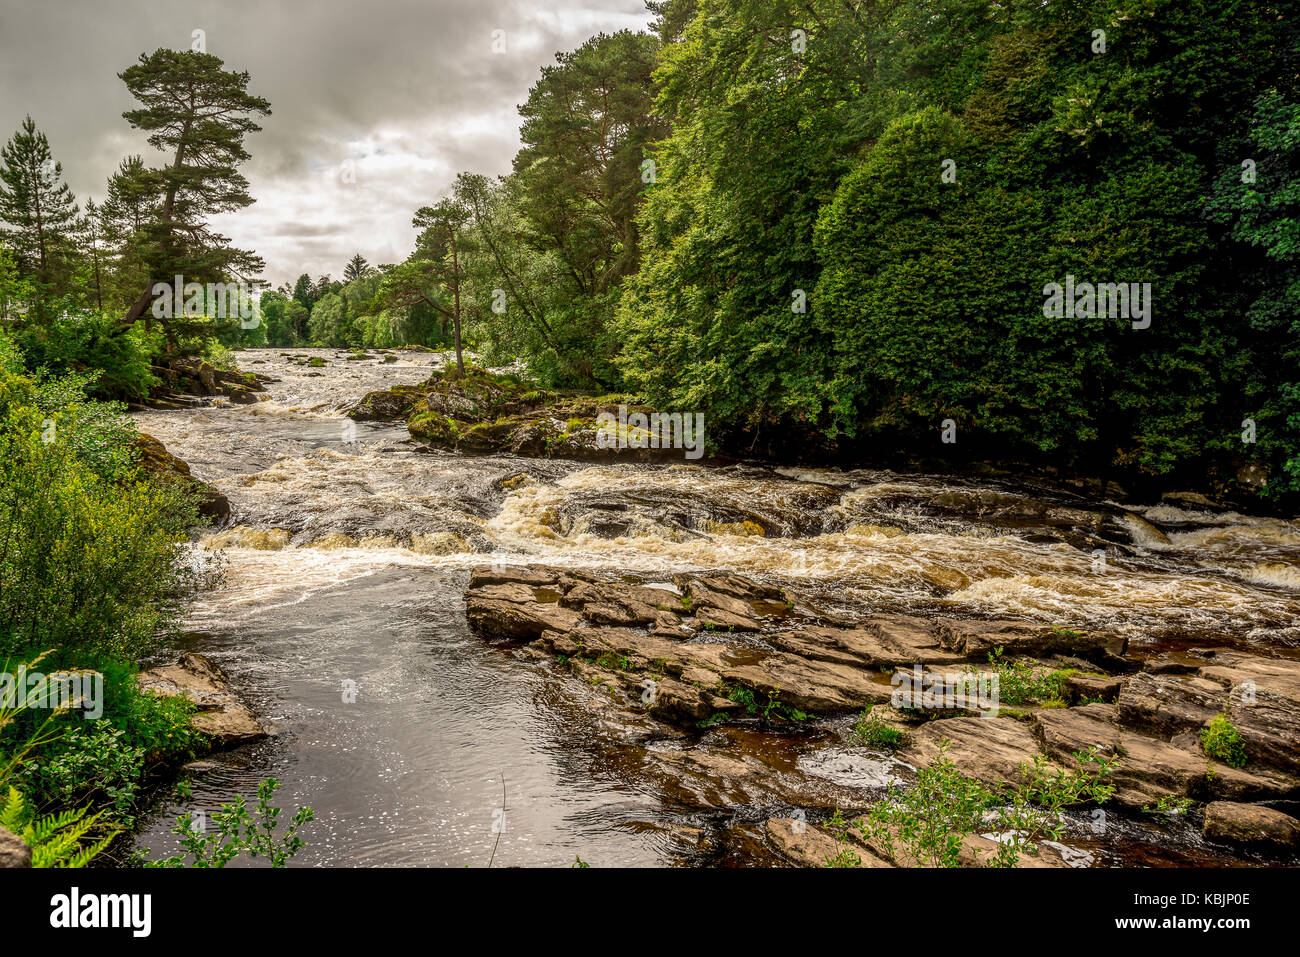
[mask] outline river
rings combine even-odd
[[[237,352],[240,368],[275,377],[263,402],[243,407],[218,399],[190,410],[137,412],[136,421],[230,499],[235,524],[200,536],[194,560],[221,564],[224,582],[192,605],[181,647],[204,652],[223,666],[274,732],[266,742],[216,759],[193,779],[193,798],[164,797],[139,830],[134,843],[155,855],[174,851],[173,820],[185,807],[212,810],[271,775],[283,782],[277,804],[310,804],[317,814],[294,865],[487,865],[558,865],[632,865],[766,862],[753,825],[780,804],[781,788],[738,789],[705,776],[672,781],[647,769],[646,748],[673,748],[673,741],[626,744],[625,729],[603,728],[598,705],[550,669],[522,661],[467,629],[463,597],[470,567],[492,561],[545,564],[620,574],[653,584],[686,570],[721,569],[795,586],[827,607],[946,612],[1112,629],[1154,649],[1199,643],[1255,646],[1293,657],[1300,637],[1300,523],[1163,505],[1137,509],[1093,502],[1116,517],[1093,542],[1079,541],[1015,503],[1041,498],[1041,490],[930,476],[798,468],[614,465],[446,453],[422,449],[399,424],[354,423],[340,413],[369,391],[423,381],[443,357],[402,351],[395,362],[350,361],[337,349],[294,350],[326,361],[319,369],[276,349]],[[825,805],[864,800],[892,774],[887,760],[734,729],[807,791],[823,780]],[[1190,835],[1168,862],[1201,860],[1202,851]]]

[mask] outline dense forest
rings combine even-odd
[[[545,70],[521,109],[523,146],[508,177],[461,176],[449,198],[416,214],[421,239],[408,261],[338,283],[304,277],[264,305],[271,341],[361,345],[432,342],[454,317],[490,362],[522,358],[549,384],[636,391],[655,406],[704,411],[728,447],[786,454],[812,447],[860,459],[898,448],[934,452],[946,421],[954,457],[1011,458],[1203,485],[1210,476],[1274,498],[1300,488],[1300,288],[1295,256],[1300,245],[1300,23],[1273,3],[771,2],[676,0],[658,5],[657,35],[599,36]],[[1084,285],[1148,283],[1147,319],[1112,314],[1083,295]],[[1046,316],[1045,286],[1078,281],[1079,308]]]
[[[108,180],[103,198],[78,208],[44,137],[29,121],[4,151],[0,217],[7,224],[0,297],[29,365],[108,368],[97,389],[124,398],[149,388],[148,354],[223,346],[448,346],[459,336],[489,364],[522,359],[544,385],[634,393],[657,407],[704,412],[718,446],[774,454],[834,454],[859,461],[900,450],[991,460],[1046,461],[1061,467],[1201,485],[1210,481],[1274,499],[1300,489],[1300,280],[1295,259],[1300,238],[1300,25],[1278,2],[1091,2],[667,0],[654,4],[654,32],[600,35],[545,68],[520,108],[522,145],[506,177],[467,172],[414,213],[417,246],[403,263],[370,265],[359,255],[330,275],[263,292],[252,328],[195,315],[155,330],[145,309],[149,280],[181,272],[203,278],[254,277],[262,263],[206,229],[204,216],[248,204],[242,137],[269,108],[208,54],[159,52],[122,74],[144,105],[126,118],[176,161],[159,169],[128,156]],[[200,79],[222,111],[209,132],[212,163],[194,161],[193,130],[159,95],[169,73]],[[1115,306],[1114,287],[1146,293],[1143,318]],[[1065,285],[1078,302],[1045,309],[1051,284]]]

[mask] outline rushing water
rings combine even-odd
[[[1295,654],[1300,631],[1300,524],[1291,521],[1057,498],[1039,490],[865,471],[593,464],[430,452],[411,442],[401,425],[350,422],[340,412],[370,390],[425,380],[441,356],[401,353],[398,362],[350,361],[334,350],[302,350],[328,362],[314,370],[275,350],[239,353],[241,368],[277,377],[264,403],[137,413],[138,424],[229,497],[234,525],[202,536],[195,560],[221,563],[224,583],[193,606],[186,645],[219,661],[273,728],[268,742],[218,759],[194,780],[192,801],[161,806],[136,841],[155,854],[174,850],[171,821],[185,806],[212,810],[271,774],[283,782],[277,804],[310,804],[318,815],[296,864],[484,865],[495,852],[496,865],[568,864],[576,856],[605,865],[763,859],[755,828],[788,792],[819,793],[827,807],[850,805],[890,778],[889,765],[818,741],[733,729],[718,731],[766,758],[772,781],[737,786],[715,771],[668,780],[652,767],[631,728],[603,726],[599,696],[487,644],[467,629],[462,598],[470,567],[493,559],[588,569],[659,581],[686,569],[724,569],[791,584],[829,611],[870,608],[1027,619],[1123,631],[1136,647],[1231,642]],[[1098,509],[1113,519],[1096,541],[1080,541],[1018,506],[1047,497],[1061,510]],[[649,743],[672,765],[676,742]],[[724,847],[714,839],[720,820],[734,829]],[[1164,858],[1197,860],[1191,837],[1188,850]],[[761,526],[766,535],[743,534],[746,521]]]

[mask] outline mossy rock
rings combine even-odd
[[[326,361],[320,357],[311,357],[307,363],[307,367],[318,368],[323,367],[327,365]]]
[[[455,448],[459,434],[459,426],[456,420],[437,412],[426,412],[412,414],[407,423],[408,430],[413,437],[432,445],[447,448]]]
[[[508,446],[515,431],[523,424],[519,421],[512,418],[496,422],[474,424],[460,434],[457,447],[464,450],[488,452],[499,451]]]

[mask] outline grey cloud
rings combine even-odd
[[[0,139],[7,139],[29,111],[48,137],[79,200],[103,196],[105,179],[125,154],[142,153],[150,163],[160,158],[120,116],[133,103],[117,75],[141,54],[161,46],[189,49],[193,30],[204,29],[207,50],[251,75],[250,90],[270,100],[273,112],[246,144],[254,158],[244,167],[257,202],[245,211],[213,220],[216,228],[266,258],[265,278],[278,285],[302,272],[338,274],[355,251],[373,262],[398,260],[413,245],[412,212],[440,196],[459,170],[506,173],[518,143],[517,104],[523,102],[541,67],[601,31],[643,27],[650,19],[641,0],[390,0],[319,0],[310,4],[184,0],[65,0],[56,4],[0,0]],[[493,30],[505,31],[506,54],[492,54]],[[341,167],[350,161],[355,183],[341,183]]]

